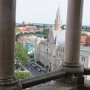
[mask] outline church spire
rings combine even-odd
[[[56,16],[60,16],[60,7],[58,7]]]
[[[60,16],[60,0],[59,1],[59,6],[58,7],[56,16]]]
[[[60,11],[60,0],[59,1],[59,6],[57,10],[55,22],[55,30],[60,30],[61,29],[61,25],[60,20],[61,22],[60,18],[61,20]]]

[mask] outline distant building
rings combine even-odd
[[[19,33],[32,33],[30,32],[34,33],[38,31],[36,27],[34,26],[26,26],[24,27],[20,27],[16,28],[16,35]]]
[[[90,36],[81,36],[80,44],[81,43],[83,45],[90,45]]]
[[[42,41],[46,40],[43,38],[37,37],[35,41],[35,53],[34,57],[36,61],[38,61],[40,56],[40,45],[39,45],[41,41]]]
[[[35,35],[39,38],[43,38],[45,36],[42,34],[37,34]]]
[[[48,34],[49,34],[50,28],[45,28],[47,29],[43,29],[43,33]]]

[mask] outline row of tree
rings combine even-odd
[[[16,42],[20,36],[34,34],[32,35],[39,34],[43,34],[44,36],[44,38],[48,38],[48,34],[43,32],[37,31],[39,32],[32,33],[34,32],[27,32],[23,34],[24,33],[20,33],[16,35]]]
[[[25,48],[21,43],[17,42],[16,43],[15,47],[15,51],[16,63],[17,65],[21,65],[19,64],[23,62],[27,65],[28,65],[30,61],[30,59],[27,53]],[[24,71],[20,71],[19,69],[15,71],[15,77],[18,79],[22,79],[27,78],[32,76],[31,72]]]

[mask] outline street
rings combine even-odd
[[[31,63],[29,66],[29,67],[32,74],[32,76],[36,76],[41,75],[41,73],[32,67]]]
[[[29,70],[32,74],[33,77],[38,76],[46,73],[40,73],[37,69],[32,66],[32,61],[33,59],[31,57],[29,65],[27,65],[23,62],[22,62],[25,68]],[[35,62],[35,64],[36,64],[36,63]],[[39,66],[39,65],[38,64],[38,66]]]

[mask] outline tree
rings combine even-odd
[[[48,38],[48,34],[44,35],[44,38],[47,39]]]
[[[15,51],[15,55],[17,62],[25,62],[27,65],[29,62],[29,57],[24,46],[20,43],[16,43]]]
[[[89,36],[85,33],[81,33],[81,36]]]
[[[88,32],[90,32],[90,27],[89,27],[85,30]]]
[[[16,36],[16,41],[17,41],[19,37],[23,35],[22,31],[20,34],[19,32]]]
[[[33,75],[29,72],[19,71],[15,71],[15,77],[18,79],[24,79],[32,76]]]

